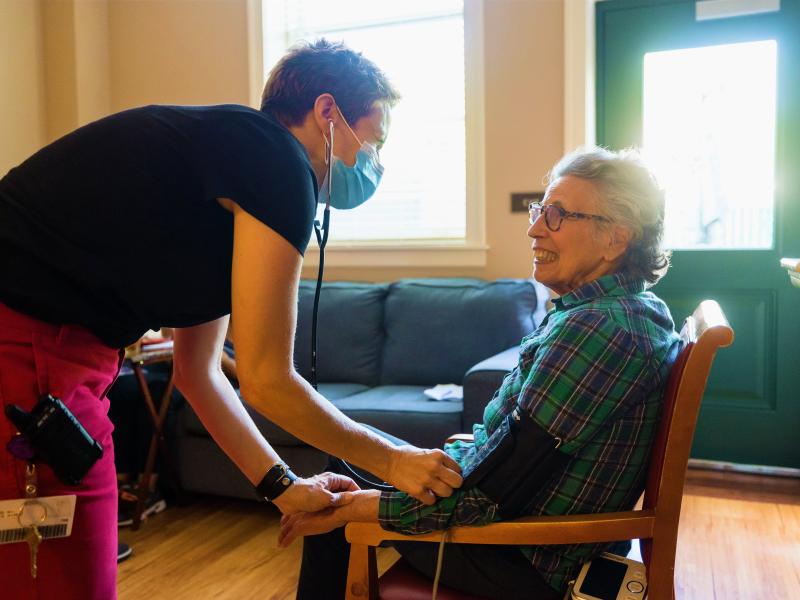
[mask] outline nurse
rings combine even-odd
[[[379,153],[388,133],[390,110],[399,96],[377,65],[342,45],[323,40],[294,48],[274,68],[266,85],[260,111],[241,106],[150,106],[125,111],[86,125],[40,150],[0,179],[0,399],[29,411],[43,393],[59,397],[105,451],[77,487],[62,484],[48,465],[19,452],[0,451],[0,499],[23,499],[26,477],[36,476],[39,496],[78,495],[72,536],[43,541],[38,549],[38,577],[31,577],[29,548],[23,543],[0,544],[3,595],[14,599],[53,598],[107,599],[116,597],[117,510],[113,450],[106,392],[117,376],[123,349],[149,329],[175,327],[175,381],[213,437],[263,496],[287,514],[346,504],[357,486],[346,477],[330,474],[298,479],[257,430],[219,366],[230,314],[242,394],[253,408],[300,439],[370,471],[429,505],[461,484],[459,465],[442,451],[395,446],[347,418],[298,375],[292,363],[298,283],[303,255],[311,234],[320,188],[329,189],[325,177],[331,176],[331,205],[351,208],[370,198],[381,177]],[[0,415],[0,438],[5,445],[18,431]]]

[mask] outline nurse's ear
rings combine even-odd
[[[334,97],[328,93],[324,93],[317,97],[314,104],[313,111],[314,119],[326,140],[329,141],[330,122],[333,122],[335,127],[339,118],[339,112],[336,108],[336,103]]]

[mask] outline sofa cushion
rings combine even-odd
[[[429,400],[424,394],[424,386],[406,386],[396,385],[377,387],[333,401],[336,406],[355,421],[370,425],[420,447],[434,448],[441,447],[448,435],[460,432],[461,424],[462,401],[440,402]]]
[[[461,383],[468,369],[485,358],[517,344],[534,329],[534,314],[537,308],[537,296],[534,284],[529,280],[503,279],[491,282],[474,279],[407,279],[391,284],[386,300],[385,315],[386,342],[384,347],[380,383],[384,385],[431,385],[439,383]]]
[[[372,386],[377,385],[380,373],[381,352],[384,342],[384,302],[389,285],[381,284],[342,282],[324,282],[320,296],[318,323],[317,370],[318,382],[349,382]],[[315,286],[315,280],[302,280],[299,287],[298,302],[298,313],[294,357],[296,368],[303,377],[310,380],[312,315]]]
[[[185,491],[254,500],[259,499],[253,486],[231,460],[210,437],[187,436],[182,439],[176,450],[177,465],[181,488]],[[307,477],[324,471],[327,461],[326,455],[315,449],[308,446],[281,447],[281,457],[299,477]]]

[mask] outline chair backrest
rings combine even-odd
[[[644,500],[644,508],[656,510],[656,530],[653,540],[642,540],[642,551],[645,562],[649,565],[652,551],[652,542],[660,543],[660,538],[671,538],[673,561],[685,477],[700,406],[706,384],[717,349],[732,344],[733,332],[718,304],[712,300],[704,300],[684,322],[681,332],[683,346],[671,370],[665,393],[662,415],[651,455]]]

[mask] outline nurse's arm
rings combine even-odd
[[[280,457],[263,437],[244,408],[228,379],[222,372],[220,358],[229,316],[192,327],[175,329],[175,382],[195,410],[201,421],[214,439],[245,475],[255,487],[270,467],[280,461]],[[302,510],[319,510],[327,507],[340,505],[350,501],[351,496],[348,492],[357,488],[351,481],[341,475],[325,474],[309,478],[301,478],[274,502],[286,514]]]
[[[449,496],[461,483],[458,464],[441,450],[424,450],[409,446],[396,447],[381,437],[351,420],[312,388],[293,368],[293,349],[296,321],[297,292],[302,260],[298,250],[277,233],[234,204],[234,246],[232,284],[233,339],[236,346],[237,365],[241,392],[249,404],[270,420],[311,445],[330,454],[344,458],[384,479],[427,504],[433,504],[436,495]]]
[[[264,439],[247,413],[230,382],[221,370],[221,359],[223,343],[230,316],[225,316],[214,321],[192,327],[175,329],[175,384],[186,397],[211,435],[220,446],[234,461],[251,482],[257,484],[270,466],[280,461],[280,457]]]

